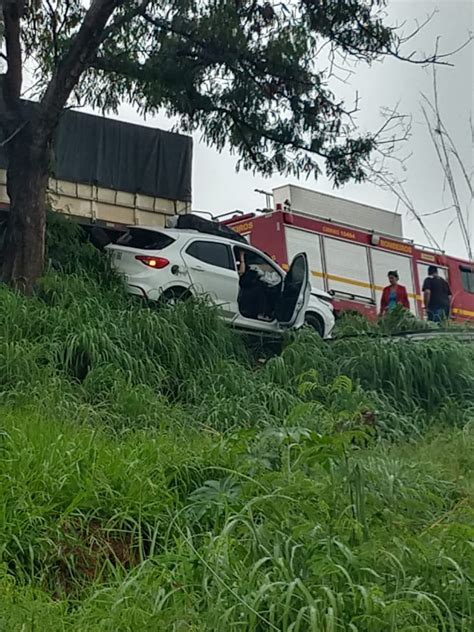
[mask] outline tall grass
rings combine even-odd
[[[418,342],[400,340],[383,342],[362,337],[355,340],[341,340],[336,343],[334,351],[340,358],[339,369],[344,373],[358,380],[365,388],[374,389],[390,397],[400,408],[408,409],[415,404],[432,411],[439,407],[448,397],[458,400],[470,400],[474,389],[474,373],[472,369],[474,358],[474,347],[455,340],[442,340]]]
[[[257,369],[252,355],[239,337],[222,323],[215,311],[200,303],[184,304],[173,310],[158,311],[131,301],[119,284],[107,290],[87,276],[51,273],[42,280],[36,299],[27,299],[0,287],[0,385],[5,396],[44,397],[48,394],[55,397],[61,387],[76,401],[106,407],[110,418],[117,414],[131,420],[135,401],[139,418],[143,421],[149,406],[149,421],[156,421],[156,412],[177,405],[185,407],[196,421],[220,430],[237,426],[273,423],[286,416],[302,399],[298,391],[298,376],[315,367],[322,383],[329,384],[339,375],[346,374],[368,392],[376,392],[403,412],[412,412],[416,408],[433,411],[450,399],[467,401],[474,390],[473,349],[452,340],[421,342],[385,342],[377,338],[363,337],[337,340],[331,344],[324,343],[308,332],[299,335],[277,356],[268,360],[261,369]]]
[[[454,431],[405,449],[381,447],[353,451],[349,435],[322,436],[302,431],[234,433],[222,439],[203,432],[136,431],[125,437],[114,438],[100,430],[18,412],[3,415],[2,448],[4,463],[0,477],[3,506],[0,534],[4,564],[0,595],[0,627],[7,630],[44,629],[48,623],[55,629],[94,630],[192,629],[197,630],[382,630],[471,630],[472,618],[472,500],[473,430]]]
[[[0,292],[0,630],[131,630],[289,632],[412,630],[466,632],[473,630],[473,588],[474,354],[472,348],[449,340],[420,343],[387,341],[365,324],[366,335],[324,342],[307,330],[287,338],[279,355],[263,354],[225,326],[216,311],[200,301],[161,311],[132,301],[102,255],[84,241],[77,228],[53,222],[48,251],[51,264],[34,297],[27,300],[3,287]],[[343,323],[343,332],[360,325]]]

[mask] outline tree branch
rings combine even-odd
[[[430,109],[432,113],[437,119],[437,123],[440,127],[439,131],[445,135],[450,145],[450,150],[457,162],[470,193],[471,198],[474,198],[474,190],[472,180],[472,176],[469,175],[462,159],[450,134],[441,118],[437,115],[436,109],[425,94],[421,94],[422,98]],[[474,135],[473,137],[473,145],[474,143]]]
[[[89,66],[91,60],[95,55],[102,41],[102,37],[108,21],[116,9],[123,5],[125,0],[92,0],[92,1],[79,30],[72,40],[69,48],[65,55],[58,63],[41,102],[42,119],[47,135],[54,128],[69,97],[84,70]]]
[[[143,15],[151,1],[152,0],[141,0],[137,6],[131,11],[126,12],[122,15],[117,17],[104,31],[101,38],[101,42],[103,42],[112,34],[118,31],[121,27],[129,22],[133,18],[139,15]]]
[[[11,141],[15,138],[16,135],[20,133],[27,123],[23,122],[16,130],[9,135],[6,139],[1,142],[0,143],[0,147],[4,147],[5,146]]]
[[[65,5],[63,17],[62,21],[57,30],[58,34],[61,33],[67,22],[68,17],[71,6],[71,0],[63,0]]]
[[[444,130],[444,125],[442,121],[438,97],[437,76],[435,68],[433,68],[433,92],[434,104],[430,106],[435,117],[435,127],[431,124],[426,109],[421,105],[422,112],[439,161],[449,187],[459,225],[469,258],[472,259],[472,249],[471,240],[467,224],[463,214],[456,183],[451,164],[449,153],[449,148],[447,147]]]
[[[52,29],[53,50],[54,62],[56,63],[58,59],[59,50],[58,49],[58,35],[57,18],[56,9],[52,7],[50,0],[45,0],[47,7],[49,11],[51,21]]]

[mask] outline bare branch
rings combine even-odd
[[[424,22],[420,24],[411,32],[408,35],[398,38],[398,42],[394,49],[384,54],[391,55],[399,60],[408,62],[412,64],[427,66],[437,65],[452,66],[455,64],[444,60],[449,59],[467,47],[474,39],[474,35],[470,32],[467,39],[456,48],[448,52],[439,54],[439,36],[436,40],[434,53],[423,59],[416,59],[415,56],[418,52],[414,51],[407,55],[401,54],[401,47],[415,38],[432,19],[439,12],[436,8],[432,13],[428,15]]]
[[[436,118],[440,133],[444,134],[448,141],[450,146],[450,152],[456,160],[459,166],[464,179],[468,188],[471,198],[474,198],[474,190],[472,180],[473,174],[469,175],[457,148],[449,132],[441,119],[437,114],[436,109],[425,94],[422,94],[422,97],[428,107]],[[472,127],[472,121],[470,121],[472,139],[472,143],[474,146],[474,130]]]
[[[4,147],[16,137],[26,125],[28,123],[24,122],[11,134],[4,140],[0,143],[0,147]]]
[[[407,193],[401,181],[396,181],[392,174],[381,171],[377,171],[373,170],[368,179],[370,181],[384,189],[390,191],[416,221],[423,231],[430,245],[435,249],[442,250],[436,239],[425,224],[421,216],[417,211],[415,205]]]
[[[411,154],[404,156],[399,156],[399,146],[395,142],[399,135],[402,140],[409,139],[411,132],[411,118],[400,115],[396,109],[386,111],[386,120],[377,133],[395,132],[401,126],[403,133],[392,137],[392,142],[388,139],[386,148],[380,148],[379,144],[386,142],[378,140],[375,157],[366,162],[365,169],[368,175],[367,180],[394,195],[397,200],[397,207],[400,203],[412,218],[417,222],[423,231],[429,244],[435,249],[442,250],[433,234],[429,230],[422,218],[422,214],[417,211],[416,206],[406,191],[403,180],[397,178],[387,166],[388,161],[395,161],[406,171],[405,165]]]
[[[465,180],[470,193],[470,197],[474,199],[474,190],[472,182],[472,174],[470,177],[468,174],[465,165],[456,148],[452,146],[451,153],[452,153],[458,164],[460,168],[462,174]],[[450,141],[451,145],[453,144],[448,134],[447,136]]]
[[[432,125],[425,107],[421,106],[422,112],[437,156],[442,169],[445,175],[447,185],[448,185],[455,210],[461,233],[469,258],[472,259],[472,248],[471,239],[468,228],[461,205],[458,191],[450,159],[450,149],[446,143],[446,136],[443,131],[445,128],[441,118],[439,103],[438,92],[436,69],[433,67],[433,103],[431,108],[435,118],[435,126]],[[472,194],[471,185],[470,190]]]
[[[424,212],[426,213],[420,213],[420,217],[423,217],[437,215],[448,211],[453,209],[455,205],[451,205],[434,211]]]
[[[448,224],[444,233],[442,243],[444,249],[444,247],[448,233],[450,229],[456,221],[457,219],[455,216]]]
[[[419,34],[432,20],[438,13],[438,9],[434,9],[431,13],[428,14],[423,22],[419,23],[418,20],[415,20],[416,28],[407,35],[399,38],[400,44],[403,44],[411,40]],[[398,25],[397,29],[402,29],[405,25],[407,21],[405,21]]]

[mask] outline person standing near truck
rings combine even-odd
[[[438,269],[435,265],[430,265],[428,269],[428,276],[424,281],[422,288],[425,308],[427,312],[428,321],[439,323],[449,318],[452,296],[450,286],[446,280],[439,276]]]
[[[399,283],[399,276],[397,270],[393,270],[388,272],[389,285],[384,288],[382,293],[380,311],[381,316],[393,310],[398,305],[402,305],[405,309],[409,310],[410,307],[406,287],[400,284]]]

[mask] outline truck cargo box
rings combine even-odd
[[[192,137],[75,111],[67,110],[62,115],[54,142],[49,191],[52,208],[73,216],[87,223],[164,225],[166,217],[190,209],[191,198],[192,154]],[[3,138],[0,131],[0,207],[7,207],[6,177],[7,157],[5,150],[1,145]],[[27,114],[36,105],[30,102],[22,102]]]

